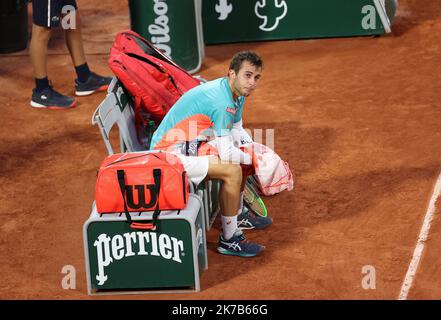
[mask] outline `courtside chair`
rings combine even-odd
[[[109,155],[114,153],[113,148],[110,142],[110,132],[116,123],[119,129],[120,145],[120,152],[131,152],[142,151],[144,150],[137,140],[137,135],[135,125],[135,118],[133,108],[129,107],[131,100],[115,77],[114,78],[109,86],[107,96],[97,108],[92,117],[92,125],[98,125],[98,127]]]

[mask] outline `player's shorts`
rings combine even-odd
[[[209,158],[214,156],[187,156],[180,154],[175,154],[178,156],[182,163],[190,181],[197,185],[204,180],[208,173],[209,162]]]
[[[33,23],[36,25],[49,28],[56,27],[60,25],[63,13],[63,8],[65,9],[64,14],[71,10],[70,6],[77,10],[77,5],[76,0],[32,0],[33,19]]]

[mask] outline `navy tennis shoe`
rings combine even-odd
[[[239,214],[237,218],[238,224],[238,228],[241,229],[263,229],[267,227],[272,224],[273,220],[272,218],[268,216],[266,217],[262,217],[255,214],[245,206],[244,206],[241,214]]]
[[[105,91],[108,87],[111,81],[112,81],[112,77],[105,77],[95,74],[97,73],[91,72],[90,76],[89,77],[86,82],[80,82],[77,78],[75,81],[75,94],[78,96],[86,96],[94,93],[97,92]]]
[[[266,249],[265,247],[247,240],[239,228],[234,234],[231,239],[227,240],[224,239],[222,234],[220,235],[219,240],[219,244],[217,250],[221,254],[237,256],[244,257],[253,257],[259,254]]]
[[[67,96],[63,95],[56,91],[51,87],[45,89],[40,92],[37,92],[36,89],[33,89],[32,98],[30,104],[32,107],[37,108],[56,109],[60,110],[72,108],[76,106],[76,102],[74,98]]]

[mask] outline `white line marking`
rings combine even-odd
[[[439,196],[441,192],[441,173],[439,175],[431,198],[429,204],[424,220],[419,236],[413,255],[412,259],[410,264],[400,292],[398,300],[406,300],[413,281],[422,255],[430,228],[430,226],[435,210],[435,205]]]

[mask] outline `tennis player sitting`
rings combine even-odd
[[[256,256],[264,250],[264,246],[246,240],[241,229],[262,229],[273,223],[270,217],[265,218],[255,215],[243,206],[243,192],[247,176],[243,172],[252,165],[252,160],[249,154],[243,152],[234,144],[235,140],[244,144],[253,142],[251,138],[242,127],[242,111],[245,99],[254,91],[261,77],[263,62],[257,54],[251,51],[243,51],[236,54],[231,61],[227,76],[200,85],[186,92],[169,111],[152,137],[150,149],[163,150],[177,154],[181,160],[189,178],[193,183],[198,184],[205,179],[219,179],[223,182],[220,191],[220,202],[222,226],[223,231],[219,238],[218,253],[246,257]],[[206,145],[213,148],[217,151],[218,156],[206,155],[198,156],[198,151],[201,141],[209,141]]]

